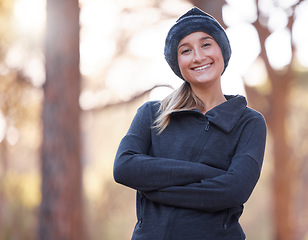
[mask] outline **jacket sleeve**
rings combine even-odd
[[[144,193],[146,197],[153,201],[172,206],[204,211],[216,211],[238,206],[244,204],[250,196],[259,178],[263,160],[266,138],[266,125],[262,116],[248,123],[245,128],[237,146],[236,152],[233,158],[230,166],[228,170],[225,174],[209,179],[204,179],[199,182],[181,186],[173,186],[154,191]]]
[[[226,172],[220,169],[214,168],[203,164],[174,159],[153,157],[148,155],[151,144],[151,127],[153,122],[149,104],[146,104],[139,108],[127,133],[120,143],[115,159],[113,172],[115,181],[124,185],[140,191],[151,191],[172,186],[178,186],[201,181],[201,179],[212,178],[223,174]]]

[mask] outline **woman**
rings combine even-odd
[[[140,107],[127,133],[120,143],[114,165],[114,177],[117,182],[137,190],[137,216],[138,220],[131,239],[138,240],[245,240],[245,235],[238,221],[243,211],[243,205],[249,198],[259,178],[263,160],[266,136],[266,124],[261,114],[249,108],[243,96],[224,96],[221,89],[221,76],[228,64],[231,53],[229,41],[224,30],[214,18],[197,8],[193,8],[178,19],[167,35],[165,46],[165,57],[174,73],[185,81],[182,86],[160,102],[148,102]]]

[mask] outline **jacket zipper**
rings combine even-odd
[[[227,221],[229,216],[229,209],[226,209],[225,212],[224,220],[223,225],[223,229],[226,230],[228,229]]]
[[[140,192],[140,205],[139,207],[140,213],[138,226],[139,228],[142,226],[143,220],[144,210],[143,203],[144,205],[143,201],[144,203],[144,197]]]
[[[207,133],[202,132],[200,137],[199,138],[195,147],[192,154],[191,161],[196,162],[199,160],[202,153],[203,148],[207,141],[208,137],[208,133],[210,129],[210,123],[207,119],[206,127],[205,125],[204,130]]]

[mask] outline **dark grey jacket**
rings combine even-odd
[[[137,216],[138,220],[132,238],[134,240],[244,240],[245,236],[238,221],[243,209],[243,205],[249,198],[259,178],[263,160],[266,137],[266,125],[262,115],[248,107],[244,96],[225,96],[228,100],[204,114],[197,110],[183,111],[172,113],[169,125],[159,136],[152,127],[158,111],[159,102],[148,102],[140,107],[126,135],[121,141],[114,164],[114,177],[117,182],[137,190]]]

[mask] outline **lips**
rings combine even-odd
[[[196,72],[204,70],[208,68],[213,64],[211,63],[205,65],[192,68],[193,71],[198,71]]]

